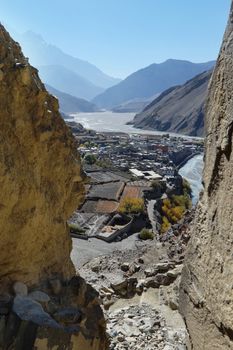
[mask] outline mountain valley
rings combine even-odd
[[[122,0],[51,2],[43,0],[36,4],[23,0],[19,3],[2,3],[3,19],[23,34],[8,30],[0,22],[0,229],[0,350],[233,350],[233,266],[232,257],[233,235],[233,97],[233,0],[173,3],[169,0],[130,3]],[[216,57],[228,1],[232,5],[217,61],[210,59]]]

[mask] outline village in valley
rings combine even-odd
[[[107,332],[110,344],[109,350],[138,349],[165,349],[167,345],[171,349],[186,349],[187,334],[185,325],[178,311],[178,293],[181,273],[187,244],[190,238],[190,224],[193,219],[195,210],[192,204],[192,193],[190,185],[179,173],[179,169],[190,159],[196,155],[203,153],[203,139],[184,138],[167,134],[154,135],[130,134],[115,132],[98,132],[85,129],[79,124],[69,120],[68,124],[76,138],[84,172],[86,176],[86,194],[84,203],[73,214],[68,223],[73,242],[72,259],[80,274],[98,291],[107,322]]]
[[[108,242],[119,241],[138,231],[141,239],[152,238],[156,235],[171,233],[171,229],[182,223],[186,212],[191,213],[191,190],[189,185],[179,174],[179,168],[185,164],[192,157],[203,152],[203,139],[184,138],[167,134],[156,135],[130,134],[123,133],[99,132],[84,129],[80,124],[70,121],[68,123],[78,143],[78,147],[82,158],[83,168],[86,175],[86,198],[81,208],[75,212],[69,222],[71,233],[73,237],[86,239],[96,237]]]

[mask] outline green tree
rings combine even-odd
[[[85,162],[90,165],[92,165],[96,163],[97,159],[95,155],[91,154],[87,154],[84,158]]]

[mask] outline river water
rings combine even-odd
[[[130,134],[136,133],[139,134],[143,134],[160,135],[165,134],[164,132],[143,130],[135,128],[130,125],[126,125],[127,122],[133,120],[135,113],[117,113],[106,111],[107,112],[85,113],[80,113],[72,114],[73,119],[77,122],[81,123],[84,127],[88,129],[92,129],[99,132],[124,132]],[[203,155],[197,155],[188,161],[179,171],[180,174],[188,180],[191,186],[193,194],[193,204],[195,205],[198,200],[200,191],[202,188],[201,179],[202,181],[203,159]],[[170,133],[170,135],[183,137],[187,138],[189,137]]]
[[[136,129],[129,125],[126,125],[127,122],[133,120],[135,113],[124,113],[104,112],[98,112],[94,113],[80,113],[72,114],[75,121],[80,123],[87,129],[92,129],[99,132],[121,132],[132,133]]]
[[[154,135],[158,135],[169,134],[166,132],[155,131],[149,130],[144,130],[135,128],[131,125],[126,125],[126,123],[133,120],[135,113],[117,113],[109,111],[104,112],[86,113],[79,113],[71,114],[73,120],[82,124],[86,129],[90,129],[94,130],[98,132],[124,132],[130,134],[139,134]],[[186,138],[190,138],[190,137],[173,133],[168,133],[172,136],[177,136]]]
[[[203,159],[203,155],[197,155],[188,161],[179,171],[180,175],[188,180],[192,189],[193,198],[192,198],[194,206],[198,202],[199,194],[203,187],[202,184],[202,173],[204,164]]]

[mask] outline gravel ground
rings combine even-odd
[[[186,337],[185,326],[173,328],[170,328],[167,324],[165,319],[159,308],[144,303],[140,305],[129,306],[113,312],[109,312],[108,317],[107,330],[110,340],[110,350],[139,350],[143,349],[148,350],[186,350]]]
[[[71,258],[73,262],[76,269],[77,270],[82,266],[91,260],[97,257],[110,254],[116,250],[123,251],[131,249],[137,249],[138,246],[144,245],[144,243],[140,242],[137,237],[137,234],[135,234],[119,242],[115,242],[109,243],[103,241],[99,239],[94,238],[87,240],[78,239],[74,238],[72,239],[73,245],[72,247]]]

